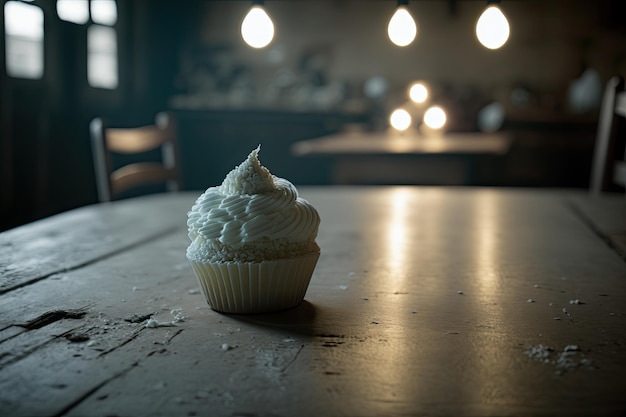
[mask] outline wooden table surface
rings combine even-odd
[[[0,416],[609,416],[626,414],[626,200],[621,196],[589,200],[585,194],[566,191],[399,187],[318,187],[299,190],[319,210],[322,220],[317,241],[323,250],[304,303],[293,310],[263,315],[224,315],[208,309],[186,260],[186,213],[199,193],[159,195],[77,209],[0,234]],[[169,326],[149,328],[144,324],[151,315]]]

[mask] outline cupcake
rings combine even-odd
[[[202,291],[210,307],[217,311],[229,313],[261,313],[287,309],[299,305],[303,300],[321,250],[315,241],[320,221],[317,211],[305,200],[299,197],[295,186],[285,179],[274,176],[258,160],[259,147],[251,152],[245,161],[231,171],[220,186],[210,187],[197,199],[188,215],[188,235],[191,241],[186,254]]]

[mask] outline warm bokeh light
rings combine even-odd
[[[397,130],[402,131],[406,130],[411,125],[412,119],[410,114],[406,110],[402,109],[395,109],[391,114],[389,120],[390,124],[393,128]]]
[[[412,101],[416,103],[423,103],[427,100],[429,92],[426,86],[420,82],[412,84],[409,90],[409,96]]]
[[[494,5],[491,5],[487,7],[478,20],[476,26],[476,35],[480,43],[487,48],[492,49],[497,49],[503,46],[508,40],[510,33],[510,29],[508,21],[500,9],[500,8]]]
[[[274,25],[271,19],[262,6],[254,4],[242,22],[241,33],[244,40],[248,45],[254,48],[262,48],[268,45],[273,40],[274,34]]]
[[[424,115],[424,122],[426,126],[432,129],[438,129],[442,128],[445,124],[447,119],[445,111],[441,107],[433,106],[426,111]]]
[[[406,7],[401,5],[397,8],[388,25],[388,34],[389,38],[395,45],[403,47],[408,45],[413,42],[417,34],[417,26],[413,18]]]

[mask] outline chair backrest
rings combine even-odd
[[[626,95],[624,77],[620,76],[615,76],[608,81],[604,94],[600,110],[594,154],[592,164],[590,190],[592,194],[598,194],[602,192],[626,190]]]
[[[132,128],[116,128],[107,126],[102,118],[94,118],[90,124],[90,129],[98,196],[100,202],[106,202],[118,198],[120,194],[130,189],[150,184],[165,183],[168,191],[178,191],[181,186],[181,176],[179,162],[177,133],[173,117],[170,113],[164,112],[156,115],[155,125],[144,126]],[[161,148],[161,156],[160,161],[142,162],[135,161],[121,166],[113,166],[113,154],[141,154]]]

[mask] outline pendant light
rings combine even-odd
[[[403,47],[412,43],[417,34],[417,26],[407,7],[408,3],[408,0],[398,0],[396,10],[389,22],[388,27],[388,34],[389,38],[395,45]]]
[[[271,19],[265,10],[262,0],[254,0],[250,9],[244,19],[241,26],[241,34],[244,41],[250,46],[254,48],[262,48],[268,45],[273,40],[274,34],[274,25]]]
[[[486,9],[483,12],[479,18],[476,25],[476,35],[480,43],[488,49],[497,49],[503,46],[508,40],[510,33],[510,29],[508,21],[498,5],[499,1],[495,0],[488,0]]]

